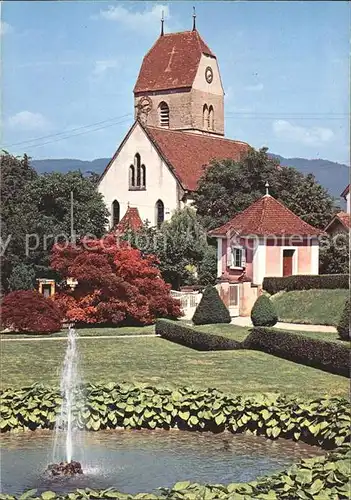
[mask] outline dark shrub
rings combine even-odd
[[[35,272],[33,266],[29,266],[22,263],[14,267],[8,280],[8,284],[11,291],[22,290],[33,290],[35,283]]]
[[[10,292],[3,300],[2,305],[2,324],[5,328],[9,328],[16,332],[27,333],[51,333],[61,330],[61,324],[62,316],[58,307],[52,299],[47,298],[35,291],[22,291]]]
[[[345,376],[349,376],[349,367],[350,349],[341,343],[325,341],[311,338],[301,335],[276,329],[264,328],[253,328],[243,344],[244,348],[259,350],[270,354],[302,364],[315,367],[329,372]]]
[[[231,339],[208,333],[198,331],[190,327],[184,326],[175,321],[161,319],[156,320],[156,333],[162,337],[173,342],[201,351],[229,350],[241,348],[241,343]]]
[[[283,291],[303,290],[314,289],[349,289],[349,274],[331,274],[329,275],[301,275],[282,277],[274,277],[264,278],[263,283],[263,289],[270,294],[274,294]]]
[[[196,310],[192,319],[193,323],[197,325],[206,324],[229,323],[231,322],[231,318],[229,312],[227,308],[221,299],[216,288],[212,286],[207,286],[204,291],[202,298]]]
[[[274,307],[272,303],[269,298],[265,295],[259,296],[254,305],[251,312],[251,319],[254,326],[273,326],[278,322],[278,317]]]
[[[337,330],[341,339],[344,340],[350,340],[350,318],[351,312],[350,303],[350,299],[348,298],[345,303],[345,304],[339,323],[337,327]]]

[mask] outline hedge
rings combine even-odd
[[[278,317],[274,305],[270,299],[267,295],[260,295],[255,302],[251,311],[251,321],[254,326],[273,326],[277,323]]]
[[[155,332],[161,336],[161,337],[176,343],[201,351],[232,350],[241,348],[241,343],[237,341],[218,335],[203,332],[196,330],[192,327],[184,326],[174,321],[162,319],[158,319],[156,322]]]
[[[350,298],[348,298],[345,302],[344,308],[340,318],[339,323],[337,327],[338,334],[341,339],[346,341],[350,341],[350,325],[351,309],[351,305]]]
[[[227,323],[231,323],[231,317],[229,311],[220,297],[217,289],[213,286],[207,286],[203,292],[203,294],[199,304],[198,305],[193,316],[192,320],[195,325],[210,324]]]
[[[296,275],[284,277],[266,277],[263,281],[263,289],[270,294],[274,294],[283,291],[303,290],[314,289],[349,289],[349,274],[331,274],[329,275]]]
[[[350,448],[348,444],[329,453],[325,456],[301,460],[296,464],[286,470],[270,476],[264,477],[249,483],[234,483],[226,485],[217,484],[213,485],[209,484],[203,485],[186,481],[178,482],[171,488],[159,488],[160,494],[146,493],[140,493],[136,495],[132,495],[119,492],[112,488],[98,491],[90,489],[80,489],[68,494],[61,494],[57,495],[53,492],[48,491],[36,496],[36,490],[27,491],[28,496],[22,497],[0,494],[0,499],[15,500],[25,499],[52,500],[56,499],[65,500],[110,499],[131,500],[198,500],[202,499],[211,500],[228,500],[261,499],[271,500],[288,499],[313,499],[318,500],[345,499],[349,498],[349,467],[351,456]]]
[[[274,329],[262,327],[254,327],[242,345],[246,348],[258,350],[292,361],[306,365],[315,367],[329,372],[348,377],[349,376],[350,356],[350,349],[341,343],[332,342],[316,339],[290,332]]]

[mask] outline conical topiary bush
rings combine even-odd
[[[350,304],[350,299],[348,298],[345,303],[345,305],[342,313],[340,319],[337,329],[339,336],[342,340],[350,340],[350,315],[351,311]]]
[[[274,307],[268,296],[264,295],[260,295],[255,302],[251,312],[251,320],[254,326],[273,326],[278,322],[278,317]]]
[[[221,299],[216,288],[212,286],[207,286],[204,291],[202,298],[195,312],[192,320],[194,324],[198,325],[205,324],[230,323],[231,319],[229,312],[227,308]]]

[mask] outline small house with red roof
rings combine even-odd
[[[350,184],[348,184],[348,185],[341,194],[340,196],[346,201],[347,209],[346,207],[346,211],[349,215],[351,213],[350,204]]]
[[[337,234],[344,233],[349,233],[351,225],[350,202],[350,183],[344,190],[341,194],[340,197],[346,201],[346,211],[341,211],[335,214],[331,220],[325,228],[325,232],[332,236]]]
[[[139,230],[143,225],[143,223],[141,219],[137,208],[128,206],[127,211],[117,225],[112,228],[112,231],[117,234],[121,235],[127,232],[127,231],[131,231],[135,232]]]
[[[126,212],[128,205],[138,208],[140,219],[158,227],[165,220],[169,219],[174,211],[190,203],[204,170],[213,159],[238,159],[247,154],[249,147],[245,142],[224,138],[224,92],[217,58],[197,31],[194,18],[192,31],[166,34],[162,27],[160,36],[144,57],[134,89],[135,120],[101,176],[98,187],[111,214],[110,228],[115,227]]]
[[[279,277],[300,274],[319,274],[319,237],[323,232],[305,222],[268,193],[268,184],[267,193],[224,225],[209,232],[210,236],[217,239],[217,272],[219,293],[233,315],[249,315],[253,304],[260,293],[264,277]]]

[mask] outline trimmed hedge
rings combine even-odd
[[[278,322],[278,317],[274,306],[270,300],[266,295],[260,295],[255,302],[251,312],[251,320],[254,326],[273,326]]]
[[[173,342],[186,346],[199,351],[208,351],[227,350],[240,349],[242,345],[240,342],[218,335],[203,332],[193,329],[192,327],[184,326],[174,321],[162,319],[158,319],[156,322],[155,332],[161,336],[161,337]]]
[[[203,295],[197,307],[192,319],[193,323],[197,325],[207,324],[230,323],[231,321],[231,317],[229,311],[220,297],[216,288],[212,286],[207,286],[203,292]]]
[[[350,349],[340,343],[324,341],[281,330],[261,327],[254,327],[243,343],[243,347],[258,350],[289,360],[306,365],[315,367],[329,372],[348,377],[349,376],[350,356]]]
[[[306,290],[311,289],[349,289],[349,274],[337,274],[329,275],[296,275],[284,277],[266,277],[263,281],[263,289],[272,295],[281,291]]]
[[[0,494],[0,499],[15,500],[29,499],[44,500],[52,500],[56,499],[65,500],[107,499],[134,500],[187,500],[191,499],[222,500],[259,499],[274,500],[285,499],[289,500],[296,499],[313,499],[318,500],[345,499],[349,498],[349,474],[351,454],[348,443],[329,453],[325,456],[301,460],[296,464],[286,470],[273,475],[264,477],[249,483],[234,483],[226,485],[217,484],[213,485],[209,484],[203,485],[186,481],[178,482],[171,488],[160,488],[160,494],[146,493],[140,493],[136,495],[121,493],[112,488],[98,491],[90,489],[80,489],[68,494],[56,494],[47,491],[36,497],[36,490],[32,490],[32,494],[24,497],[18,497]]]
[[[345,304],[337,329],[339,336],[342,340],[346,340],[349,341],[350,339],[350,326],[351,308],[350,299],[348,298],[345,303]]]

